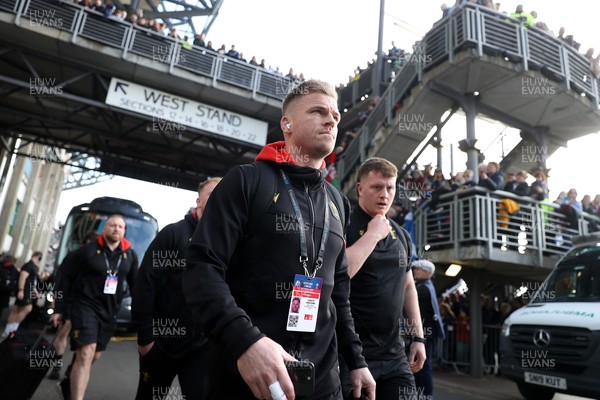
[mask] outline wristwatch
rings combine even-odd
[[[426,343],[426,339],[421,337],[417,337],[415,335],[412,339],[413,342],[423,343],[424,344]]]

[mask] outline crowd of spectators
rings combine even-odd
[[[521,195],[528,195],[540,201],[544,200],[547,195],[546,177],[541,177],[544,172],[536,173],[536,180],[530,187],[524,180],[527,176],[526,172],[521,172],[517,175],[510,175],[509,191]],[[522,5],[518,5],[513,13],[502,12],[508,16],[505,21],[522,24],[529,29],[536,29],[554,35],[545,22],[537,21],[537,11],[526,12]],[[457,0],[453,6],[442,4],[441,9],[444,17],[448,16],[457,11],[465,4],[469,3],[492,9],[500,13],[500,3],[495,3],[491,0]],[[392,82],[410,55],[405,51],[396,47],[393,41],[387,55],[388,61],[393,64],[390,77]],[[336,150],[337,157],[347,148],[348,144],[360,134],[360,124],[346,131],[340,136]],[[600,53],[594,58],[594,48],[589,48],[585,55],[595,76],[600,79]],[[365,70],[374,67],[375,59],[364,70],[357,66],[353,76],[349,76],[348,84],[339,84],[338,91],[342,90],[349,84],[359,81]],[[579,43],[570,35],[565,35],[565,30],[562,26],[557,37],[576,49],[580,47]],[[482,184],[493,190],[498,189],[495,180],[484,179]],[[459,173],[451,180],[458,181],[463,180],[463,173]],[[401,101],[394,106],[394,112],[398,111],[403,105]],[[513,181],[519,180],[520,185],[516,185]],[[473,171],[464,171],[468,176]],[[368,114],[364,115],[365,120]],[[442,185],[444,188],[449,185]]]
[[[245,62],[255,66],[263,68],[270,72],[280,76],[284,76],[278,65],[275,69],[271,65],[267,65],[264,58],[258,63],[256,56],[252,56],[249,61],[245,58],[243,53],[238,51],[234,45],[230,46],[229,51],[224,43],[217,50],[213,46],[212,41],[206,41],[206,33],[199,33],[193,41],[193,45],[209,50],[214,51],[222,55]],[[294,73],[293,68],[290,68],[288,72],[285,76],[299,83],[305,80],[303,73],[297,74]],[[188,41],[185,37],[184,41]]]
[[[534,173],[535,180],[530,186],[525,180],[528,175],[525,171],[509,175],[506,190],[502,184],[499,188],[495,179],[490,179],[485,176],[488,169],[492,170],[497,167],[497,163],[479,167],[480,185],[492,190],[501,189],[523,196],[527,195],[539,201],[544,201],[548,195],[547,178],[542,170]],[[510,16],[505,21],[522,24],[529,29],[536,29],[554,35],[545,22],[536,21],[538,15],[536,11],[525,12],[523,5],[518,5],[514,12],[510,14],[504,11],[503,14]],[[465,4],[475,4],[501,12],[500,3],[496,3],[491,0],[457,0],[453,6],[442,4],[441,8],[443,13],[442,17],[446,17],[457,11]],[[405,63],[409,55],[403,50],[396,47],[393,41],[392,46],[389,50],[387,56],[394,66],[391,77],[392,82],[397,73]],[[351,141],[355,139],[361,132],[361,123],[344,132],[338,140],[334,158],[342,153]],[[458,173],[447,182],[441,184],[443,190],[450,190],[459,186],[466,186],[460,181],[471,182],[473,181],[467,177],[472,176],[473,172],[468,170]],[[594,49],[590,48],[585,54],[590,63],[590,67],[596,77],[600,79],[600,53],[594,58]],[[357,66],[353,76],[349,76],[348,84],[339,84],[337,88],[339,92],[350,84],[358,81],[366,70],[374,66],[375,59],[364,70]],[[576,49],[580,48],[580,44],[574,40],[573,35],[565,35],[565,30],[562,26],[557,37]],[[394,106],[394,113],[401,109],[403,105],[401,100]],[[363,117],[365,121],[369,113],[363,112]],[[374,108],[373,103],[369,108],[369,112]],[[414,52],[418,42],[412,47]],[[437,181],[431,183],[438,185]]]
[[[339,188],[339,183],[337,179],[337,173],[335,165],[338,156],[342,154],[353,140],[357,138],[361,131],[361,129],[370,114],[377,106],[382,98],[378,96],[369,97],[368,94],[362,98],[361,105],[368,102],[368,106],[355,114],[351,113],[347,114],[348,109],[343,109],[345,117],[343,125],[344,129],[338,136],[335,149],[325,160],[327,165],[328,171],[327,180]],[[409,55],[404,50],[397,47],[392,40],[392,46],[388,51],[386,57],[387,62],[392,63],[392,82],[395,75],[404,64]],[[376,60],[374,59],[367,63],[367,68],[356,67],[354,74],[349,76],[348,83],[341,83],[336,88],[339,97],[342,98],[341,92],[349,85],[359,81],[364,73],[375,66]]]
[[[408,53],[403,49],[397,47],[394,41],[391,41],[392,46],[385,55],[385,62],[391,64],[389,75],[386,79],[390,82],[394,80],[396,75],[409,58],[411,53]],[[374,67],[376,63],[376,59],[372,59],[371,61],[367,62],[367,66],[363,69],[360,65],[355,68],[352,75],[349,75],[347,83],[341,83],[335,88],[339,91],[351,84],[360,80],[364,73]]]
[[[540,169],[533,171],[533,182],[530,178],[530,174],[526,171],[504,174],[496,161],[478,165],[478,182],[473,179],[474,172],[470,170],[460,171],[447,179],[440,169],[433,170],[431,164],[426,165],[423,169],[419,169],[418,164],[413,164],[400,183],[406,190],[412,198],[417,199],[415,207],[427,207],[432,210],[436,208],[440,200],[440,195],[477,186],[493,191],[499,190],[532,199],[541,202],[557,204],[561,213],[565,215],[571,228],[577,229],[577,219],[583,212],[600,217],[600,193],[593,198],[588,194],[584,195],[581,201],[577,200],[578,196],[576,188],[561,192],[553,202],[549,199],[548,178],[545,172]],[[590,226],[590,231],[595,231],[599,228],[593,222]]]
[[[445,3],[441,5],[442,14],[442,18],[446,17],[459,10],[465,4],[476,4],[483,7],[486,7],[510,17],[506,21],[520,24],[529,29],[537,30],[558,38],[568,45],[579,51],[581,44],[575,39],[573,35],[565,35],[566,32],[564,27],[560,27],[559,31],[557,35],[551,30],[545,22],[537,20],[538,15],[536,11],[525,11],[523,5],[518,5],[514,12],[510,13],[501,10],[501,3],[495,3],[491,0],[457,0],[453,6],[449,6]],[[594,48],[589,48],[584,55],[589,60],[590,66],[596,78],[600,80],[600,52],[594,58]]]
[[[370,97],[367,95],[363,101],[368,102],[368,106],[363,110],[345,119],[344,127],[344,131],[338,135],[336,146],[333,153],[326,159],[329,171],[327,180],[338,186],[337,175],[335,168],[335,162],[338,156],[342,154],[353,140],[360,134],[362,127],[370,114],[377,106],[381,99],[379,96]],[[392,46],[388,51],[386,57],[386,61],[392,65],[390,81],[393,81],[396,73],[402,68],[410,54],[406,53],[405,50],[398,48],[392,40]],[[342,97],[340,93],[349,85],[360,80],[364,72],[374,67],[376,60],[374,59],[367,63],[367,67],[363,69],[359,66],[355,69],[354,74],[349,76],[348,83],[341,83],[336,88],[340,97]],[[346,123],[348,118],[352,118],[352,122]],[[345,114],[349,109],[344,109]]]
[[[228,51],[226,45],[222,44],[218,49],[213,46],[212,41],[206,41],[206,33],[200,33],[194,38],[184,35],[182,36],[176,27],[168,27],[167,24],[159,19],[146,18],[142,9],[139,9],[133,13],[129,14],[126,8],[118,8],[115,3],[110,1],[98,0],[73,0],[70,2],[102,14],[106,17],[113,20],[130,23],[135,26],[153,31],[178,40],[184,48],[191,48],[195,46],[218,53],[225,56],[242,61],[255,66],[263,68],[269,72],[281,76],[285,75],[280,70],[279,66],[274,68],[266,63],[264,58],[259,64],[255,55],[249,61],[244,57],[243,53],[238,51],[233,44]],[[291,67],[285,76],[293,80],[298,83],[305,80],[303,73],[295,74]]]

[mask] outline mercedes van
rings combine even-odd
[[[597,233],[572,239],[575,246],[561,258],[554,269],[533,295],[528,305],[517,310],[510,315],[502,328],[500,343],[500,365],[503,376],[516,382],[523,397],[528,400],[551,400],[556,392],[592,398],[600,400],[600,237]]]

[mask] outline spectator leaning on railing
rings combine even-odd
[[[479,176],[479,180],[478,185],[486,188],[490,190],[496,190],[504,188],[504,180],[502,172],[499,169],[499,164],[495,162],[491,162],[486,165],[481,163],[478,168]]]
[[[529,13],[525,12],[524,11],[523,5],[518,5],[515,11],[510,16],[514,19],[512,20],[508,19],[507,22],[514,22],[516,19],[523,27],[529,28],[533,26],[534,22],[534,18],[537,17],[537,13],[533,12]]]
[[[529,192],[530,188],[526,181],[528,175],[526,171],[520,171],[516,173],[518,174],[514,174],[514,180],[506,183],[503,190],[514,194],[520,196],[527,196]]]
[[[160,33],[165,34],[166,24],[158,20],[145,18],[142,9],[138,9],[133,13],[129,14],[125,9],[118,8],[114,3],[106,3],[102,0],[82,0],[78,2],[74,0],[72,2],[84,8],[103,14],[107,19],[114,20],[121,22],[127,22],[136,27],[140,27]],[[237,51],[234,44],[227,53],[224,43],[217,52],[225,56],[245,62],[247,62],[242,53]],[[212,51],[216,51],[213,47],[211,41],[206,42],[206,33],[201,33],[194,38],[192,45]],[[194,48],[189,41],[190,37],[181,38],[176,28],[171,28],[168,33],[168,36],[173,38],[180,42],[182,46],[188,49]],[[276,75],[283,76],[278,67],[275,69],[271,68],[267,69],[264,60],[258,65],[256,57],[252,57],[250,64],[263,68]],[[294,80],[299,83],[305,80],[304,76],[301,72]]]

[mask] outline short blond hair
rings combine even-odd
[[[361,181],[364,176],[366,176],[371,172],[379,173],[387,178],[393,178],[398,176],[398,170],[396,166],[388,160],[383,158],[377,157],[373,157],[366,160],[359,168],[358,172],[357,181]]]
[[[331,97],[338,101],[337,93],[334,87],[329,83],[325,81],[313,79],[309,79],[292,88],[283,100],[282,107],[282,113],[285,115],[293,103],[300,98],[306,95],[314,93],[320,93]]]
[[[203,188],[208,184],[212,182],[216,183],[218,184],[222,179],[222,177],[211,177],[213,178],[209,178],[199,184],[197,191],[199,197],[200,195],[200,194]]]

